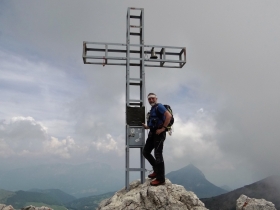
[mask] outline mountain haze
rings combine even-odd
[[[77,165],[65,164],[42,165],[16,169],[5,171],[0,173],[1,180],[0,185],[0,189],[15,191],[22,190],[26,191],[32,189],[59,189],[77,198],[85,197],[93,195],[97,195],[118,190],[124,186],[124,170],[119,169],[115,169],[105,164],[95,162],[93,163],[89,163]]]
[[[48,189],[44,190],[38,189],[30,189],[32,190],[28,190],[28,192],[35,192],[42,193],[49,196],[53,197],[58,201],[63,204],[70,202],[77,199],[77,198],[62,191],[58,189]]]
[[[249,197],[258,199],[262,199],[262,198],[273,203],[274,204],[276,209],[280,209],[280,176],[271,176],[264,179],[254,183],[232,191],[225,194],[210,198],[207,198],[201,199],[202,201],[208,209],[223,210],[235,210],[236,202],[236,201],[242,193],[243,194]]]
[[[233,189],[228,186],[228,185],[224,185],[219,187],[229,192],[233,190]]]
[[[227,192],[229,192],[225,190],[216,186],[207,180],[202,172],[192,164],[189,164],[189,165],[176,171],[171,172],[167,174],[166,173],[166,178],[170,179],[170,181],[174,184],[176,184],[184,186],[186,190],[191,191],[192,191],[200,198],[206,198],[216,196]]]
[[[79,210],[87,208],[88,209],[96,209],[101,201],[108,198],[112,197],[115,193],[116,192],[107,192],[109,193],[104,193],[106,194],[92,196],[81,198],[78,199],[70,202],[65,205],[69,210]]]
[[[34,189],[27,191],[22,191],[22,190],[14,192],[0,189],[0,204],[11,205],[15,208],[19,209],[29,205],[38,206],[36,207],[43,206],[47,206],[56,210],[66,210],[66,203],[73,202],[71,201],[77,200],[75,197],[68,194],[60,190],[56,189],[50,189],[46,190]]]
[[[11,191],[0,189],[0,202],[1,204],[5,204],[7,201],[7,199],[15,195],[16,193]]]
[[[95,164],[71,165],[52,165],[38,166],[36,169],[31,167],[26,169],[17,169],[18,174],[12,174],[15,170],[7,172],[4,177],[1,173],[1,179],[0,186],[6,186],[13,181],[16,181],[12,187],[20,188],[15,184],[20,183],[21,186],[29,187],[30,191],[12,191],[0,189],[0,203],[11,205],[18,208],[25,206],[31,202],[47,204],[58,209],[80,210],[86,207],[89,209],[97,207],[101,200],[111,197],[114,194],[115,190],[109,191],[108,189],[116,188],[118,190],[123,188],[124,176],[120,171],[111,168],[105,165]],[[252,198],[263,199],[273,202],[276,208],[280,210],[280,176],[272,176],[241,188],[228,192],[216,186],[207,180],[202,172],[192,164],[187,166],[176,171],[171,172],[165,175],[172,183],[184,186],[187,191],[193,191],[205,205],[207,209],[216,210],[235,210],[236,206],[236,200],[243,194]],[[74,196],[57,189],[46,189],[51,185],[61,189],[65,188],[76,193],[78,190],[87,192],[79,195],[86,195],[92,189],[98,189],[94,193],[106,192],[89,196],[81,196],[77,200]],[[29,180],[25,178],[30,174]],[[47,179],[48,183],[44,183]],[[44,188],[37,189],[42,186]],[[9,179],[6,177],[10,175]],[[21,174],[23,178],[21,181]]]
[[[45,205],[54,206],[63,206],[63,204],[57,200],[57,199],[52,196],[42,193],[35,192],[17,191],[14,195],[8,198],[5,203],[7,205],[11,205],[15,208],[21,208],[26,206],[30,203],[41,203]]]

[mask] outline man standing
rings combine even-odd
[[[163,157],[162,152],[163,154],[163,145],[166,135],[167,127],[172,117],[168,110],[161,104],[157,102],[157,96],[153,93],[148,93],[148,100],[151,106],[150,114],[148,120],[147,125],[143,123],[143,127],[146,129],[150,129],[146,143],[143,150],[143,155],[149,162],[152,165],[154,172],[147,176],[152,179],[156,178],[155,180],[151,181],[151,185],[156,186],[160,185],[165,184],[165,169]],[[154,157],[150,154],[154,148]]]

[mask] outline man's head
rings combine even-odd
[[[157,102],[157,98],[156,94],[152,93],[149,93],[147,97],[149,102],[151,106],[154,106]]]

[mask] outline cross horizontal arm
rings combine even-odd
[[[87,52],[92,51],[101,52],[105,52],[106,50],[107,49],[95,48],[87,48]],[[112,49],[108,49],[107,52],[116,52],[125,53],[128,51],[126,50]],[[182,52],[177,53],[173,52],[165,52],[166,55],[180,55],[181,53]],[[130,53],[136,53],[134,54],[138,53],[138,54],[142,52],[139,50],[130,50]],[[144,51],[145,54],[151,54],[151,51]],[[154,52],[157,54],[162,54],[159,52]]]
[[[156,67],[177,68],[181,68],[185,65],[186,61],[186,51],[185,47],[162,46],[154,45],[129,44],[111,43],[94,42],[83,42],[83,59],[85,64],[113,65],[126,65],[126,62],[120,62],[127,60],[127,46],[129,45],[129,53],[136,54],[141,54],[141,50],[136,50],[136,48],[139,49],[139,47],[144,47],[144,57],[130,57],[129,60],[139,62],[137,63],[130,63],[131,66],[140,66],[139,61],[144,61],[146,67]],[[154,53],[160,56],[160,59],[153,59],[149,58],[152,48],[154,48]]]
[[[153,48],[151,47],[160,48],[164,48],[177,49],[181,49],[185,47],[168,46],[153,45],[149,45],[133,44],[129,44],[130,46],[135,47],[142,47],[140,46],[148,47]],[[126,47],[127,45],[128,44],[116,43],[99,42],[94,42],[84,41],[83,44],[86,45],[92,44],[95,45],[109,45],[124,46]]]

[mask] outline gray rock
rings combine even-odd
[[[238,199],[236,205],[236,210],[276,210],[275,205],[271,202],[264,200],[266,199],[261,199],[249,198],[249,197],[245,195],[241,195]]]
[[[22,210],[53,210],[52,208],[46,207],[45,206],[39,207],[35,207],[31,205],[29,206],[27,206],[21,209]],[[0,204],[0,210],[15,210],[11,205],[7,206],[4,204]]]
[[[37,207],[30,205],[31,206],[27,206],[21,209],[22,210],[54,210],[51,208],[43,206],[41,207]]]
[[[101,202],[97,210],[127,210],[131,209],[144,210],[149,210],[153,209],[162,210],[207,210],[204,205],[192,191],[186,191],[184,187],[180,185],[172,184],[170,180],[166,179],[166,184],[158,186],[150,186],[150,179],[146,179],[145,183],[141,184],[140,180],[137,180],[131,183],[130,184],[130,190],[126,191],[124,188],[120,191],[116,192],[114,196]]]
[[[14,210],[14,209],[11,205],[7,206],[3,204],[0,204],[0,210]]]

